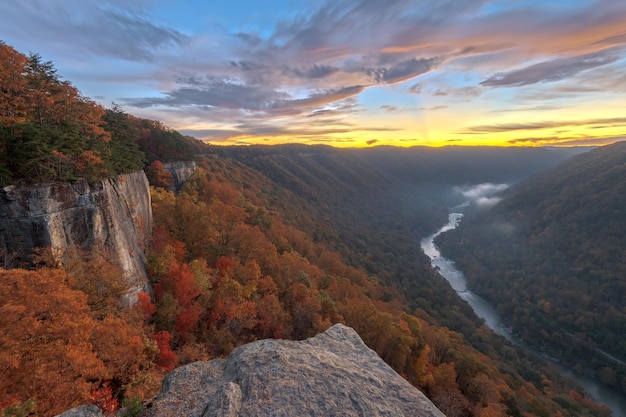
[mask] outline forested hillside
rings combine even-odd
[[[322,242],[337,251],[351,265],[363,268],[384,283],[399,285],[408,295],[412,306],[427,308],[443,325],[461,331],[468,328],[466,321],[475,319],[468,305],[460,302],[458,311],[448,308],[458,297],[431,269],[430,262],[421,251],[418,241],[446,222],[448,208],[463,202],[462,196],[454,191],[454,186],[493,182],[512,183],[555,165],[569,157],[565,151],[525,148],[403,148],[383,147],[368,149],[338,149],[322,146],[285,145],[270,147],[212,147],[212,152],[259,171],[291,195],[276,195],[271,203],[290,215],[293,223],[310,235],[314,241]]]
[[[78,250],[60,267],[45,247],[35,252],[31,270],[14,269],[0,272],[0,416],[30,415],[52,416],[78,404],[94,403],[109,414],[122,406],[134,416],[158,390],[165,374],[178,365],[227,355],[237,345],[263,338],[301,339],[319,333],[338,321],[349,325],[401,375],[425,392],[448,417],[609,416],[610,412],[587,399],[543,363],[522,354],[504,340],[492,334],[434,271],[419,250],[419,239],[445,219],[447,206],[458,202],[451,186],[486,181],[514,181],[562,160],[564,155],[547,150],[409,149],[340,150],[322,147],[271,147],[227,148],[207,147],[162,126],[159,122],[138,119],[114,107],[107,111],[81,95],[35,55],[26,57],[1,44],[1,150],[2,183],[71,180],[79,176],[95,179],[150,164],[154,226],[148,259],[154,294],[139,293],[137,306],[122,306],[123,285],[119,267],[100,253],[87,259]],[[165,174],[158,163],[166,159],[188,159],[194,156],[199,169],[176,195],[162,187]]]
[[[626,393],[626,143],[616,143],[573,158],[562,165],[509,190],[506,199],[492,209],[467,218],[458,229],[442,238],[441,242],[445,251],[462,266],[473,289],[495,302],[499,311],[517,333],[527,342],[586,373],[590,373],[607,385]]]
[[[164,127],[160,122],[136,118],[125,113],[115,104],[108,110],[83,95],[69,82],[61,79],[52,62],[45,61],[37,54],[23,55],[0,41],[0,185],[7,185],[19,181],[33,183],[56,180],[71,180],[81,177],[91,181],[143,169],[146,162],[151,163],[157,160],[188,160],[204,146],[199,142]]]
[[[62,270],[51,269],[44,250],[36,260],[40,267],[36,271],[8,270],[2,277],[2,345],[0,387],[1,407],[36,409],[40,415],[53,415],[73,405],[92,401],[110,411],[122,404],[135,408],[155,393],[164,374],[177,365],[228,354],[236,345],[265,337],[301,339],[324,330],[331,324],[340,321],[356,329],[362,338],[402,375],[425,392],[448,416],[599,416],[611,414],[587,400],[544,365],[522,355],[479,323],[463,303],[430,271],[418,272],[415,276],[424,275],[410,299],[398,285],[382,283],[375,274],[347,264],[339,254],[297,227],[297,221],[313,225],[320,210],[255,170],[236,161],[215,157],[201,158],[198,171],[176,196],[162,188],[153,189],[155,232],[149,259],[156,301],[143,294],[137,307],[125,309],[118,304],[119,288],[115,266],[102,259],[68,265]],[[462,333],[440,325],[438,315],[464,329]],[[318,227],[331,237],[340,234],[328,223]],[[381,271],[394,269],[390,264],[380,264]],[[411,307],[416,302],[424,302],[424,308]]]

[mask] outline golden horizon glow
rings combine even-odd
[[[289,0],[274,0],[272,7],[250,0],[232,0],[226,3],[187,0],[150,2],[103,0],[99,2],[60,2],[39,16],[35,28],[29,2],[0,2],[0,21],[5,42],[23,52],[32,51],[53,62],[60,73],[85,95],[108,107],[114,101],[130,114],[159,121],[186,134],[213,144],[292,143],[325,144],[337,147],[398,146],[566,146],[606,144],[626,139],[625,105],[626,85],[626,2],[593,0],[515,1],[502,0],[442,2],[400,2],[391,7],[383,2],[357,2],[326,0],[300,3]],[[88,28],[80,22],[93,22]],[[134,16],[127,21],[119,16]]]

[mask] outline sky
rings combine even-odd
[[[255,0],[14,0],[0,2],[0,39],[22,53],[38,53],[86,96],[109,108],[114,103],[135,116],[163,121],[164,125],[213,144],[292,143],[325,144],[341,147],[388,145],[399,146],[487,145],[508,146],[553,146],[598,145],[626,139],[626,1],[620,0]]]

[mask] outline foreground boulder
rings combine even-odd
[[[281,340],[262,340],[242,346],[234,350],[228,359],[193,363],[174,370],[165,379],[162,390],[146,410],[145,415],[157,417],[182,416],[334,416],[422,416],[443,417],[442,413],[418,390],[397,374],[372,350],[367,347],[353,329],[338,323],[322,334],[300,342]]]
[[[446,417],[422,393],[397,374],[372,350],[367,347],[353,329],[338,323],[322,334],[303,341],[262,340],[236,348],[227,360],[219,359],[208,362],[195,362],[179,368],[166,375],[161,392],[146,407],[142,416],[160,417],[189,416],[203,417],[326,416]],[[79,413],[71,417],[81,417]]]

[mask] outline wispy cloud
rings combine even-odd
[[[545,82],[553,82],[562,80],[566,78],[571,77],[583,71],[607,65],[618,60],[622,57],[617,50],[611,49],[594,53],[568,58],[556,59],[536,64],[520,69],[494,75],[483,81],[479,84],[488,87],[513,87]]]
[[[453,140],[460,129],[450,122],[437,126],[425,119],[445,113],[458,124],[456,114],[467,114],[463,104],[471,101],[476,122],[461,133],[487,135],[503,132],[594,125],[591,121],[486,123],[494,112],[513,112],[545,105],[537,101],[552,100],[554,109],[587,105],[578,97],[616,98],[626,91],[626,24],[626,2],[610,0],[558,1],[551,2],[490,0],[323,0],[319,2],[283,2],[294,9],[266,11],[267,5],[245,0],[233,0],[232,8],[241,9],[241,19],[222,23],[212,12],[230,4],[211,5],[189,1],[109,0],[33,0],[0,2],[0,25],[8,43],[21,42],[20,49],[41,53],[60,67],[74,69],[75,83],[89,95],[102,97],[102,102],[116,101],[140,116],[165,118],[166,124],[221,141],[246,136],[295,134],[295,126],[303,129],[302,137],[344,134],[363,125],[363,120],[373,119],[369,132],[376,132],[375,127],[393,125],[388,120],[413,111],[421,124],[408,127],[393,126],[404,135],[397,140],[415,140],[415,130],[424,129],[423,138],[435,127],[440,141]],[[624,122],[609,118],[595,126],[620,126]],[[379,94],[385,96],[373,105],[371,97]],[[163,13],[168,7],[177,13]]]
[[[466,129],[461,133],[469,133],[473,134],[480,133],[484,134],[522,130],[535,130],[551,128],[557,128],[577,126],[589,126],[591,127],[601,125],[604,127],[611,126],[626,126],[626,117],[622,118],[607,118],[579,120],[553,121],[546,121],[527,123],[513,123],[473,126]]]
[[[189,42],[191,38],[175,28],[153,22],[146,13],[143,2],[110,1],[98,2],[92,0],[78,1],[48,0],[30,0],[26,2],[4,2],[0,7],[4,30],[9,30],[25,39],[30,39],[37,44],[56,44],[62,48],[73,48],[80,54],[88,54],[122,59],[128,61],[153,62],[162,51],[178,48]],[[26,15],[30,20],[25,20]]]
[[[534,137],[518,138],[507,141],[508,144],[513,145],[528,145],[532,146],[541,145],[564,146],[600,146],[626,140],[626,136],[610,136],[602,137],[583,135],[579,135],[575,137],[558,137],[554,136],[542,137]]]
[[[414,58],[409,60],[395,63],[389,67],[369,68],[363,69],[363,72],[369,76],[375,83],[380,84],[380,83],[393,84],[409,80],[426,73],[437,67],[441,64],[442,59],[438,58],[422,58],[420,59]]]

